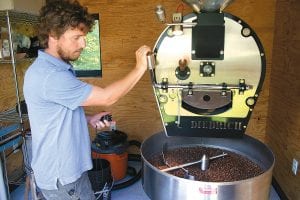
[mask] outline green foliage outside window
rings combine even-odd
[[[86,41],[86,48],[82,51],[80,56],[77,60],[72,62],[73,65],[77,76],[86,76],[84,77],[91,76],[101,76],[101,63],[100,42],[99,20],[99,18],[97,14],[97,19],[95,20],[95,24],[92,31],[87,34]]]

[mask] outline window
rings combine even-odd
[[[86,39],[86,47],[82,52],[78,60],[72,62],[73,65],[75,70],[77,78],[78,77],[97,77],[97,76],[101,77],[102,75],[101,57],[100,44],[100,40],[99,15],[97,14],[92,14],[95,19],[95,24],[91,32],[88,33]]]

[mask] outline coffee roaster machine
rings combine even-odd
[[[183,2],[193,8],[193,12],[183,17],[176,12],[173,16],[173,23],[168,24],[159,37],[153,49],[153,53],[147,56],[153,89],[165,131],[153,135],[144,141],[141,147],[141,151],[143,163],[143,189],[150,198],[156,200],[198,199],[223,200],[263,200],[269,199],[269,193],[272,176],[272,172],[275,160],[272,151],[265,145],[245,132],[251,115],[260,93],[265,75],[266,61],[264,49],[258,37],[252,28],[240,18],[222,11],[231,2],[228,0],[187,0]],[[246,157],[257,164],[263,169],[263,173],[252,178],[230,182],[207,182],[176,177],[160,170],[151,164],[148,160],[155,154],[161,154],[166,143],[169,148],[197,145],[218,148],[231,151]],[[165,20],[162,6],[158,6],[156,10],[157,15],[161,21]]]

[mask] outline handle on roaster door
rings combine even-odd
[[[149,51],[146,55],[147,57],[147,65],[149,69],[149,70],[153,70],[155,65],[154,53]]]
[[[155,75],[154,72],[155,62],[154,53],[152,52],[148,52],[146,56],[147,56],[147,65],[150,72],[151,80],[153,85],[157,84],[156,83]]]

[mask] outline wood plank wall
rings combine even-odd
[[[276,18],[274,38],[273,61],[271,75],[270,92],[269,109],[266,132],[267,136],[267,140],[269,145],[275,154],[276,158],[276,162],[274,170],[274,176],[289,199],[294,200],[300,200],[300,173],[299,169],[296,176],[292,174],[292,159],[295,158],[300,162],[300,79],[300,20],[300,1],[296,0],[277,0],[276,11]]]
[[[16,106],[17,99],[16,98],[16,89],[14,80],[14,76],[12,68],[13,67],[9,64],[0,64],[0,111],[4,111],[5,110],[10,109]],[[23,93],[22,89],[23,83],[23,79],[25,71],[32,61],[27,59],[21,62],[17,62],[16,69],[18,80],[19,91],[20,93],[21,99],[23,99]]]
[[[178,6],[183,2],[179,0],[154,0],[148,1],[126,0],[107,0],[97,1],[81,0],[81,3],[87,6],[91,12],[100,13],[100,23],[103,75],[103,79],[86,79],[87,82],[98,85],[104,86],[122,77],[131,70],[135,63],[134,51],[141,45],[145,44],[153,47],[161,32],[166,27],[157,21],[154,11],[156,5],[161,4],[165,7],[168,20],[170,22],[171,13],[176,12]],[[267,72],[265,81],[262,92],[247,129],[247,133],[252,135],[262,141],[264,141],[268,106],[269,86],[269,78],[271,65],[274,23],[275,0],[261,1],[248,0],[244,1],[234,1],[225,11],[237,16],[247,22],[256,32],[260,38],[264,46],[267,59]],[[162,130],[162,125],[158,111],[152,91],[149,74],[147,72],[141,80],[131,92],[117,103],[109,108],[101,108],[99,107],[87,108],[87,112],[92,112],[104,110],[111,110],[113,117],[117,122],[117,127],[121,130],[125,131],[131,138],[142,140],[155,133]],[[193,11],[184,4],[184,15]],[[91,130],[92,137],[95,131]]]

